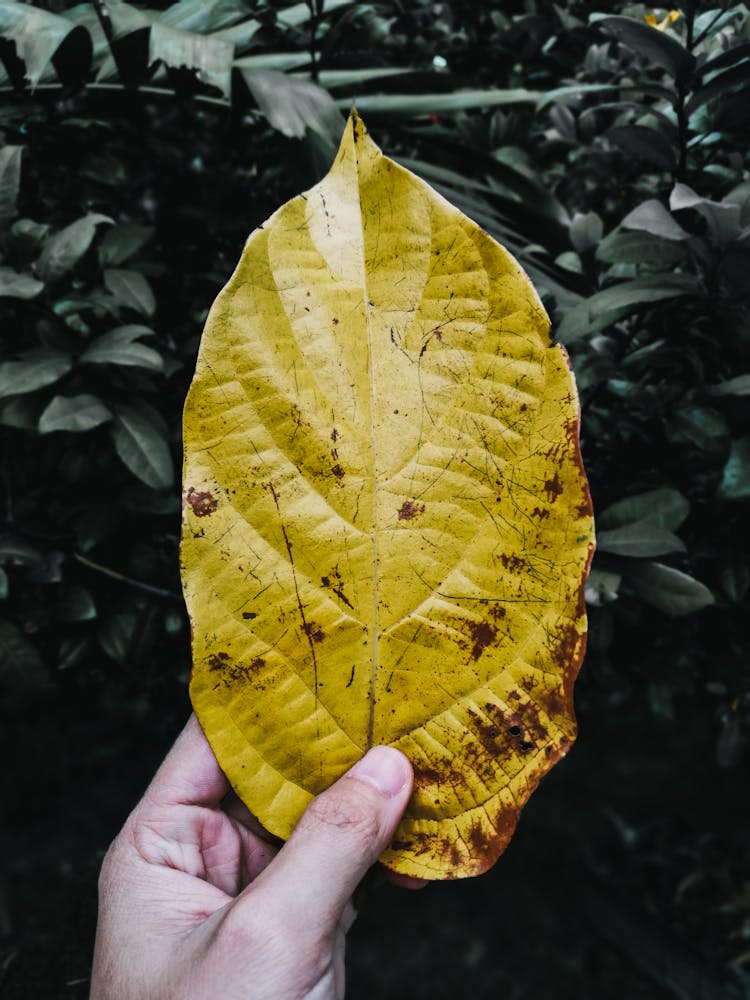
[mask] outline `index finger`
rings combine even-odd
[[[143,798],[152,804],[167,805],[197,805],[217,807],[230,788],[228,780],[222,771],[196,717],[193,713],[152,780]]]

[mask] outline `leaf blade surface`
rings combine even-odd
[[[586,644],[583,579],[593,548],[590,500],[578,452],[578,405],[565,351],[550,342],[547,317],[529,281],[509,254],[420,180],[382,155],[353,115],[331,172],[314,189],[288,203],[250,237],[239,266],[209,315],[185,415],[183,582],[194,631],[193,704],[225,771],[245,802],[271,831],[286,838],[308,803],[377,742],[398,746],[415,768],[415,794],[384,862],[397,871],[433,879],[477,874],[493,863],[509,841],[521,806],[549,766],[567,751],[575,735],[571,688]]]

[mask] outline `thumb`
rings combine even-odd
[[[394,747],[378,746],[373,748],[338,781],[311,802],[288,841],[271,864],[253,884],[252,889],[257,904],[259,891],[267,896],[268,905],[287,928],[328,933],[336,927],[351,896],[364,875],[388,845],[410,798],[412,787],[412,770],[408,759]]]

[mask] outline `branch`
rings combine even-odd
[[[177,593],[167,589],[154,586],[144,582],[136,580],[107,567],[97,563],[76,552],[72,555],[76,561],[94,571],[132,587],[154,595],[171,600],[181,601],[182,597]]]
[[[42,92],[50,92],[61,91],[65,88],[61,82],[51,84],[41,84],[36,87],[33,94],[13,86],[0,86],[0,94],[14,95],[31,99]],[[134,90],[126,88],[124,84],[112,83],[91,82],[84,85],[83,92],[108,92],[120,94],[124,96],[133,94]],[[144,94],[149,97],[168,98],[174,99],[176,95],[174,89],[151,86],[141,86],[135,88],[135,92]],[[201,94],[195,94],[190,98],[203,104],[207,104],[227,110],[231,110],[231,103],[223,99]],[[247,109],[249,114],[255,109]]]

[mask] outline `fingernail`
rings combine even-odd
[[[393,798],[408,783],[409,777],[406,761],[400,752],[391,747],[385,746],[375,746],[349,771],[350,776],[369,782],[383,794]]]

